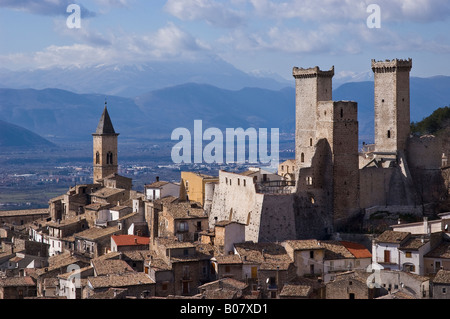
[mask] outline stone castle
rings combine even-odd
[[[204,184],[202,205],[208,217],[210,230],[219,222],[234,222],[245,226],[245,240],[256,242],[274,242],[295,239],[327,239],[354,226],[359,227],[372,217],[381,214],[403,215],[421,218],[429,206],[439,200],[446,192],[441,173],[442,154],[439,140],[432,136],[410,136],[410,81],[411,60],[380,61],[372,61],[372,68],[375,74],[375,145],[365,145],[362,152],[359,148],[358,107],[357,102],[332,100],[332,81],[335,70],[322,71],[318,67],[306,69],[296,67],[292,70],[296,85],[296,159],[288,161],[290,173],[283,177],[258,170],[253,170],[239,174],[220,171],[218,178]],[[93,184],[76,186],[66,194],[50,200],[50,212],[52,220],[64,220],[85,214],[91,226],[105,207],[115,205],[119,207],[125,203],[138,200],[142,194],[132,190],[132,180],[118,175],[118,139],[106,106],[93,137]]]
[[[359,149],[358,128],[358,106],[356,102],[332,100],[332,80],[335,70],[322,71],[318,67],[306,69],[294,67],[293,73],[296,83],[296,133],[295,186],[285,183],[273,182],[257,183],[242,174],[236,174],[220,171],[220,181],[211,197],[210,227],[218,220],[229,220],[238,222],[246,225],[246,240],[257,241],[282,241],[288,239],[328,238],[337,232],[344,231],[353,223],[362,224],[364,220],[379,212],[417,217],[422,217],[427,204],[435,202],[446,193],[441,173],[441,148],[438,139],[432,136],[419,137],[410,135],[410,72],[412,68],[412,60],[371,61],[375,79],[375,145],[365,145],[362,153]]]

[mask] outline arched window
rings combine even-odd
[[[305,161],[305,155],[303,152],[301,155],[301,163],[304,163]]]
[[[96,158],[95,162],[96,164],[100,164],[100,155],[98,151],[96,154]]]

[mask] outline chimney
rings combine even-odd
[[[160,177],[158,175],[156,178],[156,182],[159,182],[160,181]]]
[[[424,217],[423,219],[424,227],[424,234],[428,235],[429,233],[430,235],[430,230],[428,221],[428,217]]]

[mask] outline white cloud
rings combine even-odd
[[[22,11],[40,15],[56,16],[67,15],[67,7],[75,2],[72,0],[43,0],[39,1],[31,0],[0,0],[0,7],[9,8]],[[85,17],[92,17],[96,15],[96,13],[91,11],[80,5],[82,14]]]
[[[305,1],[289,0],[283,1],[261,0],[248,0],[257,14],[269,19],[289,19],[298,18],[306,21],[335,22],[335,23],[361,20],[368,17],[367,8],[370,4],[376,4],[380,6],[382,14],[382,19],[388,22],[429,22],[448,19],[450,15],[450,2],[446,0],[338,0]]]
[[[24,66],[32,68],[65,67],[75,67],[90,66],[102,64],[122,64],[174,59],[178,60],[191,60],[200,59],[210,54],[208,46],[170,22],[169,24],[153,33],[142,35],[130,34],[124,32],[120,34],[116,33],[105,36],[95,32],[83,31],[77,37],[84,42],[66,46],[50,46],[41,51],[30,54],[15,54],[0,56],[0,65],[7,65],[12,68],[16,66]]]
[[[212,0],[168,0],[164,8],[168,12],[172,15],[184,21],[205,20],[208,24],[219,27],[232,28],[242,25],[244,21],[242,13],[231,9],[223,4]]]

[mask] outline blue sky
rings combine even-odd
[[[282,0],[104,0],[79,1],[62,0],[0,0],[0,68],[42,68],[56,66],[78,66],[121,63],[131,64],[149,61],[222,59],[247,72],[274,73],[288,79],[292,78],[292,67],[312,67],[317,65],[326,70],[334,65],[338,77],[366,72],[370,73],[370,60],[375,59],[412,58],[414,66],[411,75],[425,77],[439,75],[450,75],[450,2],[442,0],[364,0],[326,0],[310,1]],[[69,14],[66,10],[71,3],[81,5],[81,29],[69,29],[65,23]],[[371,13],[366,10],[370,4],[376,4],[380,9],[381,28],[368,28],[367,20]]]

